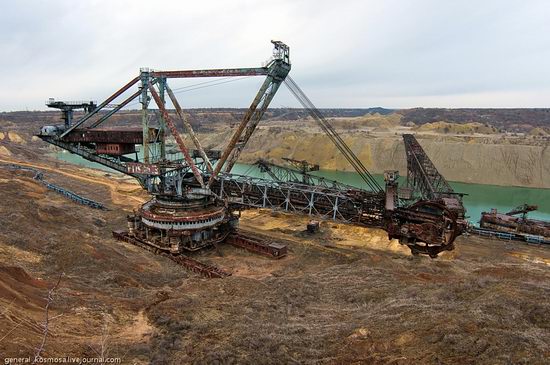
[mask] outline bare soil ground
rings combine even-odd
[[[209,280],[189,272],[169,260],[112,239],[110,230],[124,227],[126,214],[147,198],[135,183],[119,176],[57,163],[24,151],[14,151],[46,172],[45,178],[105,204],[111,209],[104,212],[81,206],[41,187],[28,172],[0,169],[0,322],[0,354],[4,357],[32,356],[41,341],[46,293],[62,274],[50,314],[51,322],[43,356],[109,356],[122,358],[122,363],[155,364],[272,364],[293,363],[318,364],[544,364],[550,362],[550,252],[548,248],[465,237],[458,238],[457,249],[434,260],[424,257],[413,257],[394,241],[388,241],[384,232],[323,221],[321,233],[311,236],[304,232],[307,218],[263,211],[248,211],[242,217],[241,228],[255,230],[289,244],[289,256],[275,261],[227,245],[199,254],[197,258],[233,272],[230,278]],[[15,158],[3,155],[0,162],[11,162]]]

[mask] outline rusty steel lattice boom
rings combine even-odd
[[[420,195],[422,199],[429,201],[437,202],[456,217],[458,224],[456,229],[457,235],[467,229],[466,211],[462,201],[463,194],[455,192],[454,190],[443,176],[437,169],[416,139],[413,134],[404,134],[403,138],[405,146],[407,163],[407,185],[409,189]]]
[[[300,183],[306,185],[310,185],[319,186],[330,189],[337,189],[343,191],[355,191],[360,190],[357,187],[342,183],[338,181],[325,178],[321,176],[312,175],[304,169],[300,169],[300,170],[285,166],[280,166],[263,159],[259,159],[255,163],[262,173],[266,173],[275,181],[281,182]],[[318,165],[313,165],[317,169],[310,171],[315,171],[319,169]],[[288,160],[295,161],[295,160],[282,158],[284,161]],[[306,163],[308,161],[302,161]]]
[[[445,196],[454,195],[454,191],[445,178],[441,175],[416,139],[413,134],[404,134],[403,138],[405,146],[407,162],[407,183],[408,187],[418,191],[424,199],[438,199]]]
[[[240,175],[223,173],[211,188],[231,205],[240,209],[255,208],[265,208],[282,211],[312,215],[326,219],[366,226],[384,228],[384,193],[375,193],[368,191],[355,189],[351,190],[340,190],[339,188],[310,185],[288,181],[277,181]]]

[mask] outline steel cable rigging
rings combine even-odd
[[[299,87],[290,76],[287,76],[284,82],[291,92],[319,125],[331,140],[369,187],[373,192],[383,192],[383,189],[369,172],[363,164],[332,126]]]

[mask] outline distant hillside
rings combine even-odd
[[[520,132],[535,135],[545,135],[550,134],[550,108],[516,109],[461,109],[419,108],[395,110],[376,107],[372,108],[331,108],[319,109],[328,118],[334,120],[336,124],[340,123],[345,129],[351,129],[354,124],[386,127],[388,123],[393,126],[397,123],[404,126],[419,126],[431,123],[440,126],[444,123],[478,126],[480,131],[484,129],[494,131]],[[185,110],[188,119],[198,130],[207,131],[212,131],[221,125],[235,125],[240,121],[246,112],[245,108],[199,108]],[[17,130],[27,125],[35,129],[37,125],[61,123],[59,111],[21,111],[19,112],[0,112],[0,122],[6,127],[17,124]],[[309,117],[306,110],[299,108],[271,108],[266,112],[262,123],[299,120]],[[141,120],[140,110],[129,110],[116,113],[110,121],[111,125],[139,124]],[[83,114],[75,113],[76,120]]]
[[[451,121],[454,110],[419,109],[394,112],[380,109],[323,109],[324,113],[346,142],[371,172],[378,173],[388,170],[406,171],[406,163],[401,134],[414,133],[438,168],[449,180],[487,184],[550,188],[550,124],[543,118],[527,119],[527,115],[535,116],[541,113],[546,116],[541,110],[519,109],[515,115],[509,110],[466,110],[458,110],[456,114],[465,120]],[[260,157],[280,162],[282,157],[301,159],[320,164],[323,169],[351,171],[351,167],[318,126],[307,115],[303,109],[270,109],[242,153],[240,162],[254,162]],[[51,152],[51,148],[34,136],[42,125],[61,123],[59,112],[53,111],[0,113],[0,156],[9,156],[27,159],[37,158],[32,154]],[[221,149],[225,146],[245,113],[244,109],[217,109],[186,109],[187,117],[195,127],[205,148]],[[116,114],[105,126],[135,126],[141,124],[141,112],[136,109]],[[499,129],[515,130],[511,128],[517,128],[526,133],[500,133]],[[433,112],[431,119],[420,116]],[[179,130],[183,129],[181,123],[175,119]],[[157,122],[154,116],[151,121],[153,126]],[[412,123],[413,116],[419,119]],[[508,118],[499,119],[502,114]]]
[[[493,134],[497,133],[497,128],[493,126],[487,124],[483,124],[478,122],[458,123],[454,123],[439,121],[440,122],[427,123],[419,125],[413,128],[413,130],[418,131],[430,131],[447,134],[472,134],[476,133],[487,134]],[[544,135],[544,131],[540,130],[540,135]]]
[[[368,114],[375,114],[386,115],[395,112],[395,110],[378,107],[370,108],[320,108],[319,110],[327,117],[359,117]],[[21,121],[30,121],[30,119],[50,119],[61,115],[59,111],[53,110],[45,111],[28,111],[0,112],[0,120]],[[266,114],[266,119],[276,119],[280,120],[289,119],[300,119],[308,116],[307,111],[301,108],[269,108]],[[193,116],[204,115],[243,115],[248,110],[245,108],[193,108],[184,110]],[[124,110],[116,113],[122,115],[132,115],[141,111],[135,110]],[[75,112],[76,119],[80,112]]]
[[[476,122],[510,132],[528,132],[532,129],[538,127],[550,128],[550,108],[501,109],[454,109],[432,108],[415,108],[399,110],[396,112],[403,115],[402,123],[406,124],[411,122],[417,125],[442,121],[462,124]]]
[[[247,110],[243,108],[196,108],[184,110],[189,121],[196,129],[206,131],[214,129],[216,125],[223,124],[235,125],[242,119]],[[5,127],[13,126],[17,125],[16,130],[27,127],[36,129],[39,126],[46,124],[57,124],[62,123],[61,118],[61,112],[53,110],[51,111],[32,111],[0,112],[0,123]],[[337,109],[339,108],[320,109],[323,114],[328,118],[352,118],[363,117],[370,114],[377,115],[389,115],[395,111],[378,107],[371,108]],[[263,123],[268,123],[271,121],[289,121],[298,120],[309,117],[308,111],[300,108],[269,108],[263,118]],[[141,112],[138,110],[123,110],[112,116],[109,122],[110,125],[128,125],[126,124],[139,125],[141,122]],[[75,112],[74,119],[77,120],[82,116],[82,112]]]

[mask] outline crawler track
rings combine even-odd
[[[118,230],[113,232],[113,238],[130,243],[154,253],[168,258],[177,263],[185,268],[209,278],[221,278],[230,276],[232,274],[217,267],[200,262],[190,257],[183,255],[172,255],[153,248],[144,241],[138,238],[130,236],[127,231]]]
[[[234,246],[245,249],[252,252],[273,258],[279,259],[287,255],[287,245],[279,242],[273,242],[272,240],[260,235],[238,230],[238,231],[230,233],[226,240],[226,242]]]
[[[38,169],[31,167],[22,166],[17,164],[2,164],[2,166],[12,170],[17,170],[28,171],[34,173],[33,179],[44,185],[46,188],[58,193],[79,204],[85,205],[95,209],[107,210],[107,208],[102,204],[93,200],[84,197],[60,186],[47,182],[44,178],[43,172]]]
[[[506,241],[520,241],[530,243],[530,244],[547,245],[550,247],[550,240],[543,236],[538,235],[534,235],[520,232],[503,232],[498,230],[486,228],[470,227],[469,232],[480,236],[485,237]]]

